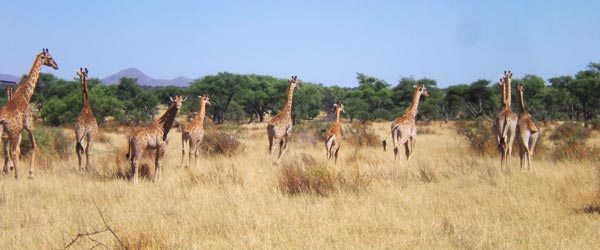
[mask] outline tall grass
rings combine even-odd
[[[532,172],[499,172],[497,158],[474,153],[464,138],[456,136],[455,127],[432,124],[436,133],[418,135],[414,158],[408,162],[404,159],[393,160],[393,153],[377,148],[346,143],[342,146],[337,165],[325,159],[325,147],[312,147],[310,141],[292,140],[280,165],[273,165],[268,156],[265,124],[251,124],[240,127],[244,136],[238,140],[243,150],[226,157],[215,155],[202,158],[202,163],[193,169],[180,167],[181,148],[179,132],[173,131],[162,163],[164,176],[157,183],[143,178],[137,186],[126,179],[130,169],[129,162],[124,159],[126,144],[125,128],[114,128],[114,132],[106,132],[107,142],[97,142],[91,157],[99,173],[78,172],[74,152],[49,154],[44,168],[40,168],[34,180],[14,180],[11,175],[0,177],[0,249],[18,249],[63,248],[79,234],[104,230],[106,224],[116,233],[99,233],[76,241],[69,249],[111,248],[150,249],[381,249],[411,248],[422,249],[596,249],[600,242],[597,236],[600,213],[595,210],[600,190],[597,162],[585,159],[574,161],[568,160],[538,159]],[[384,135],[389,132],[389,122],[369,124],[368,130],[375,135]],[[587,146],[594,147],[599,141],[588,139]],[[151,159],[148,163],[150,177],[154,168]]]

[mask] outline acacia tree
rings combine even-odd
[[[246,81],[244,76],[225,72],[221,72],[215,75],[206,76],[192,82],[189,91],[194,95],[207,94],[212,97],[210,107],[213,121],[222,124],[225,120],[225,115],[231,103],[236,95],[240,93],[242,84]]]

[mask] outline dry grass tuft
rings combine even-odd
[[[360,146],[379,147],[381,142],[380,136],[375,133],[369,126],[368,124],[358,123],[352,123],[347,126],[344,134],[345,140],[348,144],[356,146]]]
[[[598,149],[589,147],[585,144],[591,135],[591,129],[585,128],[579,124],[574,122],[567,122],[555,128],[549,138],[555,143],[555,148],[552,154],[553,159],[558,160],[571,160],[594,159],[598,159],[600,152]]]
[[[243,149],[240,139],[243,139],[244,137],[243,131],[239,129],[228,129],[224,126],[220,131],[215,129],[211,129],[205,133],[202,143],[200,145],[201,150],[204,154],[208,156],[217,155],[227,156],[229,157],[240,153]]]
[[[326,163],[319,162],[311,156],[303,153],[301,156],[283,164],[280,171],[279,180],[279,189],[284,193],[293,195],[300,194],[316,194],[322,196],[328,196],[335,191],[347,191],[358,192],[367,188],[371,182],[370,178],[366,174],[362,173],[357,165],[354,165],[351,172],[343,171],[336,173],[334,168],[329,169]]]
[[[467,140],[469,144],[471,150],[478,152],[480,156],[489,155],[496,155],[498,152],[498,147],[491,129],[491,124],[481,119],[473,121],[460,121],[456,123],[455,128],[457,134]]]

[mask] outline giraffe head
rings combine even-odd
[[[187,98],[188,97],[180,96],[177,95],[177,96],[174,97],[176,98],[170,97],[171,102],[175,103],[177,109],[180,109],[182,105],[182,104]]]
[[[76,71],[76,73],[80,78],[83,82],[84,81],[87,79],[88,72],[88,69],[86,68],[80,68],[80,70],[78,71]]]
[[[428,97],[429,95],[426,88],[424,84],[418,84],[420,85],[415,85],[415,92],[417,92],[419,96],[423,96]]]
[[[524,86],[522,84],[518,84],[517,86],[517,90],[521,93],[523,93],[524,89]]]
[[[290,87],[291,88],[295,88],[300,89],[299,81],[297,80],[297,76],[292,76],[288,81],[288,83]]]
[[[509,71],[504,71],[504,75],[503,77],[505,82],[508,82],[512,77],[512,73],[509,69]]]
[[[206,104],[211,105],[211,103],[209,99],[211,99],[207,96],[209,95],[204,94],[206,95],[201,95],[197,97],[199,98],[201,105],[202,103]]]
[[[58,66],[56,62],[54,61],[47,48],[44,48],[41,54],[43,62],[43,65],[51,67],[56,70],[58,69]]]
[[[345,113],[344,106],[341,102],[336,103],[334,105],[335,110],[336,108],[336,113],[339,109],[339,112],[344,113]]]

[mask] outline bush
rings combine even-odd
[[[222,126],[220,130],[210,129],[205,132],[203,140],[200,145],[201,151],[210,156],[216,154],[220,155],[231,156],[236,154],[242,151],[242,148],[240,140],[244,135],[241,129],[229,126]]]
[[[37,148],[36,152],[39,152],[47,154],[54,154],[63,155],[69,153],[73,147],[74,141],[74,137],[68,137],[61,128],[47,127],[39,127],[34,129],[34,136],[36,143]],[[31,143],[28,135],[26,131],[22,131],[22,140],[20,145],[21,151],[20,155],[23,156],[27,154],[31,151]]]
[[[368,126],[367,124],[359,123],[350,123],[346,128],[346,130],[342,131],[345,138],[345,141],[349,144],[359,146],[363,146],[378,147],[381,141],[380,137],[373,132]]]
[[[584,128],[583,126],[574,122],[565,122],[554,130],[549,138],[555,143],[555,149],[552,156],[555,160],[593,159],[598,159],[598,150],[586,146],[586,141],[591,135],[591,129]]]
[[[491,124],[485,122],[481,119],[473,121],[460,121],[456,123],[456,133],[466,139],[469,143],[470,148],[478,153],[482,156],[486,154],[491,155],[497,153],[497,147],[495,139],[491,129]]]
[[[346,190],[356,192],[366,189],[370,183],[370,179],[360,172],[359,168],[355,165],[351,173],[342,172],[338,173],[329,170],[326,163],[319,163],[311,156],[306,154],[302,154],[301,158],[297,158],[289,162],[282,164],[281,171],[279,178],[279,189],[283,192],[291,195],[306,194],[316,194],[322,196],[327,196],[337,190]]]

